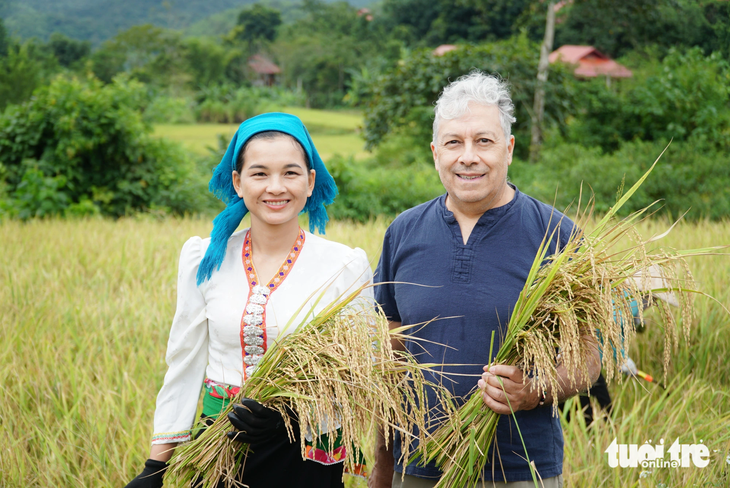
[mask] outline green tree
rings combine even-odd
[[[270,42],[274,40],[277,34],[277,30],[282,22],[280,11],[266,6],[259,3],[256,3],[244,9],[239,13],[237,24],[229,36],[244,42],[249,46],[249,51],[253,50],[257,42],[264,41]]]
[[[226,49],[219,43],[207,38],[202,38],[193,37],[184,40],[185,51],[185,55],[188,65],[188,70],[191,75],[191,81],[194,87],[206,86],[224,82],[225,78],[226,68],[230,60],[231,49]]]
[[[461,0],[457,3],[473,8],[478,14],[475,22],[483,26],[485,34],[484,40],[492,41],[509,38],[519,33],[519,29],[523,26],[526,17],[532,8],[541,13],[542,23],[544,27],[544,18],[545,2],[540,0]]]
[[[585,199],[586,191],[595,195],[595,211],[599,214],[605,213],[616,202],[618,189],[625,182],[634,182],[647,170],[665,148],[668,141],[638,141],[623,142],[615,152],[605,153],[597,147],[588,148],[577,144],[561,144],[544,150],[541,154],[541,163],[536,165],[516,164],[510,168],[510,178],[521,190],[542,201],[554,202],[557,209],[575,208],[575,197],[582,191]],[[663,206],[662,213],[675,219],[690,211],[684,218],[693,220],[707,218],[721,220],[730,215],[730,157],[727,150],[719,150],[710,141],[695,139],[690,141],[674,141],[663,155],[652,174],[622,210],[623,215],[639,210],[658,201]]]
[[[91,43],[88,41],[77,41],[59,33],[52,33],[48,45],[61,66],[68,68],[83,59],[89,56],[91,49]]]
[[[358,15],[357,10],[345,2],[341,1],[328,4],[318,0],[305,0],[303,6],[304,17],[291,24],[283,26],[276,42],[272,47],[282,68],[285,83],[291,87],[301,87],[308,94],[308,103],[315,107],[323,107],[341,105],[348,86],[352,71],[358,69],[369,60],[377,57],[388,51],[386,47],[388,37],[381,27],[369,21],[366,16]]]
[[[591,45],[611,56],[618,57],[628,52],[654,43],[668,50],[672,46],[693,46],[701,44],[705,35],[707,22],[699,3],[691,0],[576,0],[571,4],[566,6],[560,13],[562,21],[558,24],[556,32],[556,45],[572,44]]]
[[[0,57],[6,56],[9,48],[10,40],[7,34],[6,28],[5,28],[3,19],[0,17]]]
[[[147,89],[138,82],[118,79],[106,86],[96,79],[82,80],[57,77],[49,85],[36,90],[32,99],[22,105],[10,106],[0,117],[0,157],[5,169],[4,179],[9,200],[5,205],[17,217],[34,217],[83,209],[112,216],[119,216],[142,210],[160,210],[180,213],[200,210],[205,204],[205,181],[181,148],[151,135],[151,127],[143,121],[140,110],[147,102]]]
[[[671,49],[663,60],[644,60],[641,69],[635,70],[634,77],[621,83],[617,88],[609,90],[601,80],[582,83],[581,102],[568,126],[568,140],[587,146],[599,146],[606,151],[614,151],[625,141],[637,140],[667,142],[671,139],[681,141],[701,138],[719,147],[730,148],[730,65],[718,52],[705,57],[699,46],[688,50]]]
[[[591,45],[604,52],[615,57],[639,46],[642,41],[643,24],[657,22],[660,16],[657,0],[576,0],[569,8],[569,13],[567,19],[559,25],[556,34],[556,45],[572,44]]]
[[[703,14],[706,21],[701,37],[702,41],[700,45],[704,49],[705,53],[716,52],[722,53],[726,58],[730,56],[730,3],[720,0],[704,2],[703,7]]]
[[[0,110],[4,109],[7,105],[20,103],[28,99],[36,88],[46,82],[50,75],[57,70],[58,64],[54,57],[45,50],[43,46],[32,40],[21,44],[10,41],[5,57],[0,57]]]
[[[382,7],[384,18],[377,21],[385,23],[389,30],[395,30],[397,26],[401,28],[398,36],[410,44],[414,44],[423,39],[429,34],[432,25],[440,15],[442,10],[441,2],[430,0],[384,0]],[[418,15],[413,14],[418,11]]]
[[[181,86],[189,82],[190,78],[184,45],[180,33],[147,24],[132,27],[106,42],[92,56],[92,68],[96,76],[107,83],[111,81],[116,74],[126,72],[138,80],[158,86]]]
[[[115,76],[125,71],[126,54],[118,50],[108,48],[108,46],[104,46],[92,54],[91,59],[92,71],[97,78],[106,83],[111,83]]]
[[[383,21],[394,34],[413,46],[427,46],[434,47],[440,44],[447,43],[493,41],[508,38],[516,34],[520,26],[520,19],[535,0],[385,0],[382,7]]]
[[[369,148],[377,147],[388,137],[411,137],[419,147],[427,148],[431,140],[433,117],[433,104],[444,87],[450,82],[476,68],[505,78],[511,85],[517,120],[512,129],[517,139],[516,152],[520,157],[525,157],[529,148],[530,134],[530,118],[528,107],[532,108],[540,47],[524,35],[505,41],[480,45],[464,45],[441,56],[433,56],[431,49],[418,50],[401,60],[395,67],[376,78],[370,86],[371,96],[365,115],[365,137]],[[574,109],[574,103],[577,99],[578,85],[567,67],[558,65],[551,68],[550,78],[545,82],[545,125],[560,126]]]
[[[151,24],[167,29],[182,30],[215,14],[226,13],[231,16],[231,10],[238,11],[244,5],[254,3],[254,0],[153,0],[127,0],[123,1],[111,0],[2,0],[0,4],[0,17],[4,17],[9,28],[25,39],[35,37],[46,42],[52,32],[60,32],[79,40],[90,40],[95,46],[136,25]],[[278,4],[285,8],[298,2],[287,0],[268,0],[263,3]]]

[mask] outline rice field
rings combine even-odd
[[[163,358],[174,309],[178,251],[190,235],[208,235],[212,226],[208,218],[163,219],[140,217],[118,220],[56,220],[0,223],[0,388],[0,435],[4,441],[0,451],[0,486],[8,488],[65,486],[99,487],[122,486],[139,472],[148,452],[155,398],[166,369]],[[628,381],[610,386],[615,403],[613,415],[586,427],[578,414],[564,422],[565,450],[565,487],[641,487],[730,486],[730,318],[722,306],[730,307],[730,256],[690,259],[690,265],[703,290],[716,298],[698,297],[691,338],[674,352],[665,391],[651,384]],[[618,444],[656,444],[663,438],[667,449],[678,437],[681,444],[703,444],[709,449],[708,467],[610,468],[605,451],[615,438]],[[379,220],[364,224],[332,222],[325,237],[365,249],[375,267],[387,221]],[[693,248],[730,243],[730,222],[679,223],[665,243],[678,248]],[[646,331],[637,337],[635,349],[629,353],[641,370],[661,378],[663,335],[648,313]],[[642,233],[648,236],[666,228],[666,222],[656,221],[642,224]],[[349,480],[348,486],[364,486],[364,482]]]
[[[297,115],[306,125],[323,160],[327,160],[336,154],[343,156],[354,156],[359,159],[365,157],[369,154],[364,149],[364,141],[359,134],[362,123],[362,116],[357,113],[328,111],[295,107],[287,107],[280,110]],[[239,124],[159,124],[154,126],[154,135],[179,142],[187,149],[196,155],[207,155],[210,148],[217,148],[219,133],[229,138],[234,134]]]

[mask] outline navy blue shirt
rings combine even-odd
[[[508,321],[543,238],[559,225],[550,246],[549,254],[569,239],[574,223],[556,210],[516,190],[515,196],[509,204],[487,211],[482,215],[464,245],[459,225],[452,212],[445,207],[446,194],[402,213],[386,230],[381,258],[375,275],[375,282],[399,282],[375,286],[375,297],[390,320],[407,324],[417,324],[440,318],[423,327],[411,329],[411,335],[426,340],[406,343],[407,349],[418,357],[420,361],[463,365],[442,367],[446,380],[431,376],[429,380],[443,383],[456,395],[465,399],[476,386],[484,365],[490,363],[489,350],[492,331],[496,331],[493,355],[498,351]],[[552,406],[546,405],[529,411],[518,411],[516,415],[528,452],[542,479],[562,474],[563,440],[559,419],[552,416]],[[523,447],[511,416],[501,416],[497,430],[498,459],[490,449],[483,479],[509,482],[532,480]],[[427,478],[440,478],[440,472],[434,464],[423,466],[411,464],[405,467],[407,474]],[[400,456],[400,437],[396,435],[393,451],[397,461]],[[428,406],[436,405],[435,395],[431,392]],[[404,467],[396,465],[396,471],[401,472]]]

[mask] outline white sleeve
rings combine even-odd
[[[359,248],[354,248],[350,254],[350,258],[344,273],[345,282],[349,286],[347,294],[365,284],[372,285],[373,281],[373,273],[365,251]],[[360,297],[367,300],[368,305],[374,305],[373,290],[371,285],[361,292]]]
[[[208,325],[206,313],[206,303],[203,295],[196,284],[196,275],[202,256],[202,238],[194,237],[186,242],[181,251],[178,274],[177,307],[171,328],[168,343],[166,357],[168,368],[163,385],[157,397],[152,444],[164,444],[182,442],[189,440],[208,361]]]

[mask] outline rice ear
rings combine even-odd
[[[388,322],[381,310],[368,301],[360,302],[359,295],[366,284],[328,305],[316,315],[307,317],[302,323],[288,325],[294,329],[291,334],[277,338],[233,401],[240,401],[241,397],[253,398],[282,414],[291,441],[296,438],[289,414],[292,410],[298,418],[303,459],[306,453],[306,435],[310,433],[315,441],[323,439],[322,426],[332,427],[332,422],[336,421],[344,445],[350,453],[345,460],[346,467],[354,468],[355,460],[352,450],[363,452],[368,448],[369,433],[375,421],[389,429],[396,429],[408,437],[413,429],[425,434],[427,405],[425,389],[427,384],[422,373],[432,365],[421,365],[408,353],[392,350]],[[174,486],[189,486],[193,480],[199,480],[201,488],[240,486],[236,480],[245,469],[245,459],[248,446],[229,440],[225,433],[233,429],[226,416],[231,409],[230,404],[196,440],[177,447],[165,477],[165,483]],[[334,448],[335,436],[328,436],[328,450]],[[408,455],[408,441],[403,455]]]

